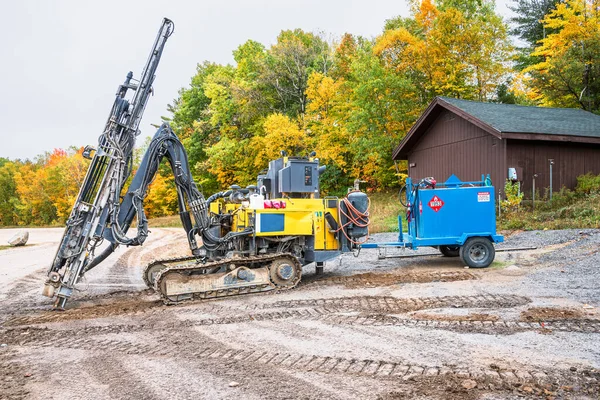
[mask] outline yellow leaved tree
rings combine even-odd
[[[280,113],[276,113],[268,116],[265,120],[263,126],[264,130],[264,134],[260,134],[253,137],[251,143],[252,147],[256,150],[256,156],[254,162],[255,168],[265,168],[270,160],[280,157],[280,151],[286,151],[289,156],[302,156],[306,154],[308,142],[307,136],[300,126],[289,117]]]
[[[461,1],[441,0],[435,3],[431,0],[424,0],[415,5],[414,21],[401,20],[387,30],[377,40],[374,50],[388,65],[399,73],[408,74],[419,89],[426,102],[435,96],[442,95],[484,101],[492,96],[500,79],[508,70],[507,61],[512,50],[504,23],[494,11],[493,3],[488,1],[478,2],[474,0]]]
[[[350,153],[349,145],[350,137],[346,124],[347,115],[350,110],[348,99],[350,98],[349,87],[344,78],[333,79],[318,72],[315,72],[309,76],[306,94],[309,101],[305,119],[305,123],[312,137],[311,148],[316,151],[319,158],[326,164],[330,166],[336,166],[345,172],[348,165]]]
[[[531,55],[541,57],[540,62],[527,68],[523,72],[531,74],[532,97],[544,106],[569,107],[576,107],[595,112],[600,111],[600,0],[567,0],[558,4],[543,20],[544,27],[553,32],[540,41],[539,45]]]

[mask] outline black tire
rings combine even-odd
[[[446,257],[458,257],[460,254],[460,246],[451,246],[441,245],[443,246],[439,246],[439,249],[442,254]]]
[[[472,268],[486,268],[492,263],[495,257],[495,248],[489,239],[481,237],[473,237],[468,239],[460,249],[460,257],[465,264]]]

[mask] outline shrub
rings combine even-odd
[[[516,211],[521,203],[523,198],[523,194],[520,190],[519,184],[506,179],[504,190],[506,195],[506,200],[503,200],[501,204],[502,208],[507,212]]]
[[[577,185],[575,191],[579,194],[585,194],[600,193],[600,175],[594,175],[588,172],[587,174],[577,177]]]

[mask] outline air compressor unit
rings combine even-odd
[[[503,242],[503,236],[496,233],[495,203],[495,191],[488,176],[474,182],[463,182],[453,174],[446,182],[439,184],[432,178],[425,178],[414,184],[411,178],[407,178],[405,187],[400,191],[400,201],[406,208],[407,233],[402,233],[402,216],[398,216],[399,233],[398,242],[378,243],[364,243],[361,248],[409,248],[415,250],[420,247],[427,246],[438,248],[443,255],[450,257],[461,257],[465,264],[474,268],[486,268],[493,262],[495,255],[494,243]]]

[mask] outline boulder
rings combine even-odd
[[[29,237],[29,233],[26,231],[21,231],[16,234],[10,239],[8,241],[9,244],[14,247],[19,246],[24,246],[27,242]]]
[[[499,271],[500,274],[510,276],[517,276],[526,275],[527,271],[513,264],[514,265],[510,265],[503,269]]]

